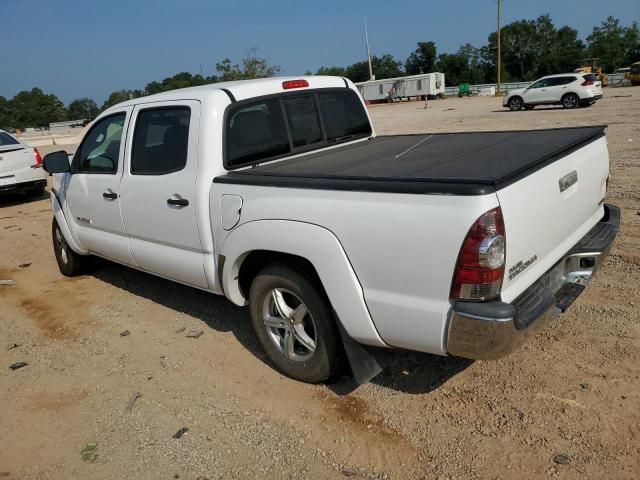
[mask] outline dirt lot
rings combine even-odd
[[[604,268],[573,307],[514,355],[496,362],[476,362],[405,352],[388,354],[389,367],[371,383],[356,389],[347,377],[334,386],[310,386],[284,378],[271,368],[253,338],[247,312],[222,299],[109,263],[91,276],[69,280],[59,275],[50,246],[50,212],[47,198],[27,202],[19,196],[0,198],[0,279],[15,279],[16,285],[0,287],[0,477],[14,479],[94,479],[344,478],[424,479],[439,478],[639,478],[640,459],[640,87],[605,91],[607,97],[590,108],[569,111],[553,108],[514,113],[502,109],[498,98],[453,99],[430,102],[428,110],[417,102],[371,107],[378,133],[539,128],[567,125],[608,124],[612,171],[608,200],[622,207],[622,229]],[[197,340],[184,336],[193,329],[205,331]],[[28,362],[26,367],[13,371],[7,367],[16,362]],[[189,429],[181,438],[172,438],[183,426]]]

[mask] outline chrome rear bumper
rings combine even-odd
[[[585,286],[601,265],[608,254],[617,233],[620,221],[620,212],[617,206],[606,204],[604,218],[590,231],[557,263],[511,304],[498,301],[478,303],[457,301],[453,306],[449,322],[447,341],[447,350],[449,354],[462,357],[485,360],[500,358],[512,352],[549,320],[566,310],[582,292]]]

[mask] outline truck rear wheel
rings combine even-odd
[[[256,277],[251,286],[249,299],[252,322],[258,340],[270,359],[283,374],[300,381],[311,383],[323,382],[335,376],[340,370],[342,363],[342,353],[339,333],[329,303],[319,282],[306,272],[281,264],[271,264],[263,269]]]
[[[55,217],[52,223],[52,236],[54,252],[59,269],[62,274],[69,277],[78,276],[88,272],[95,266],[94,257],[79,255],[72,251],[63,235]]]

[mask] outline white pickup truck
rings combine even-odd
[[[310,76],[224,83],[172,91],[133,100],[109,108],[96,119],[70,161],[65,151],[46,155],[43,168],[55,175],[52,191],[54,251],[63,275],[81,275],[94,255],[229,298],[236,305],[249,305],[254,331],[273,364],[286,375],[308,382],[323,382],[339,372],[346,357],[357,379],[365,380],[378,371],[365,346],[400,348],[479,359],[499,358],[513,350],[536,328],[571,304],[608,253],[619,226],[619,209],[604,202],[610,168],[604,127],[570,128],[552,130],[375,136],[365,105],[353,84],[344,78]]]

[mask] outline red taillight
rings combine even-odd
[[[43,161],[43,160],[37,148],[34,148],[35,164],[31,167],[34,168],[38,168],[42,167]]]
[[[285,89],[302,88],[309,87],[308,81],[303,79],[299,79],[301,80],[291,80],[283,81],[282,85],[284,90]]]
[[[595,83],[591,80],[586,80],[580,85],[583,86],[591,86]]]
[[[482,215],[471,227],[462,245],[457,261],[452,283],[450,295],[451,299],[478,300],[482,301],[497,297],[500,293],[504,274],[504,264],[506,252],[505,231],[501,207],[497,207]]]

